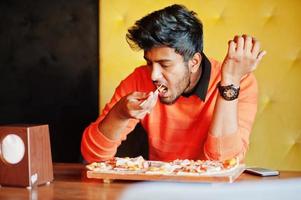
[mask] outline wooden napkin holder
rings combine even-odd
[[[50,183],[53,179],[53,168],[52,163],[50,142],[48,125],[36,125],[20,124],[18,125],[10,125],[0,126],[0,185],[11,186],[16,186],[32,188],[33,186]]]

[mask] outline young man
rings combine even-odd
[[[252,72],[265,54],[265,51],[260,51],[260,42],[249,36],[236,36],[233,40],[229,41],[227,54],[222,64],[207,58],[203,52],[203,35],[202,24],[197,18],[195,13],[180,5],[173,5],[154,12],[137,21],[134,26],[129,29],[126,39],[132,48],[142,49],[147,64],[137,68],[118,86],[110,102],[106,106],[97,120],[85,129],[82,140],[81,149],[84,158],[89,162],[104,160],[114,157],[118,146],[134,128],[139,121],[147,132],[149,144],[149,159],[167,161],[178,159],[203,159],[224,160],[238,156],[243,159],[248,147],[250,133],[257,109],[257,89],[256,80]],[[160,87],[160,91],[155,89]]]

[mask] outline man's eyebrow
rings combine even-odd
[[[158,60],[153,61],[155,62],[170,62],[173,60],[167,59],[162,59]],[[150,61],[145,55],[144,58],[146,61]]]

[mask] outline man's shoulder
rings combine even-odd
[[[149,73],[150,72],[150,68],[146,65],[142,65],[137,67],[136,67],[134,71],[134,72],[141,73]]]
[[[143,65],[139,66],[133,69],[134,70],[130,72],[130,75],[129,73],[126,79],[131,78],[137,78],[145,76],[149,76],[150,74],[149,69],[146,65]]]
[[[126,77],[122,82],[123,85],[126,85],[126,87],[132,86],[135,90],[144,91],[146,90],[147,91],[151,89],[152,89],[153,85],[151,79],[151,74],[150,70],[146,65],[142,65],[142,66],[137,67],[132,71],[133,72]]]
[[[136,67],[130,75],[136,76],[141,78],[150,77],[150,70],[146,65],[143,65]]]
[[[210,63],[212,68],[216,69],[220,69],[221,67],[221,62],[214,58],[210,58],[212,57],[208,58],[208,59]]]

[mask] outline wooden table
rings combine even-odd
[[[51,184],[47,185],[43,185],[36,188],[30,190],[25,188],[9,187],[2,186],[0,189],[0,199],[10,200],[25,199],[87,199],[110,200],[117,200],[125,189],[130,186],[138,182],[132,181],[115,181],[108,184],[104,183],[100,180],[92,180],[86,178],[86,173],[84,165],[80,164],[68,164],[58,163],[54,165],[54,180]],[[263,178],[246,174],[241,175],[236,182],[256,181],[269,180],[289,179],[298,177],[301,178],[301,172],[281,172],[280,176],[272,177],[267,177]]]

